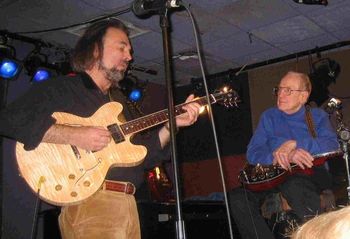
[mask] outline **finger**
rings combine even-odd
[[[192,112],[194,117],[195,115],[195,119],[199,114],[200,108],[199,104],[194,104],[190,103],[192,104],[186,105],[188,106],[184,109],[191,112],[191,114]]]
[[[195,114],[199,114],[200,106],[199,104],[195,103],[190,103],[192,104],[185,105],[182,107],[185,111],[189,111],[190,110],[194,112]]]
[[[310,160],[308,161],[313,162],[314,160],[313,156],[308,152],[304,150],[301,151],[306,155],[306,157]]]
[[[111,138],[109,137],[101,137],[101,142],[105,145],[107,145],[111,140]]]
[[[288,170],[288,167],[285,163],[282,157],[278,153],[276,154],[277,162],[283,169]]]
[[[279,164],[283,169],[288,171],[289,170],[287,165],[285,164],[283,160],[279,160]]]
[[[290,163],[289,162],[288,155],[284,154],[281,155],[281,156],[284,166],[286,169],[286,170],[290,171],[291,169]]]
[[[100,132],[105,135],[110,135],[111,134],[109,130],[104,128],[100,129]]]
[[[103,127],[97,126],[99,127],[94,127],[94,129],[97,135],[102,136],[109,136],[111,135],[110,131]]]
[[[313,163],[314,162],[310,161],[310,159],[304,156],[302,156],[301,159],[301,161],[306,167],[311,168],[313,165]]]
[[[298,159],[293,161],[295,162],[294,163],[298,165],[300,168],[304,170],[305,168],[304,164],[303,166],[303,161],[302,161]]]
[[[194,98],[194,94],[190,94],[187,98],[185,102],[187,103],[193,100]]]
[[[299,150],[298,151],[298,155],[302,163],[306,166],[310,168],[313,166],[313,159],[314,161],[313,157],[306,151],[301,149]]]
[[[197,117],[197,114],[195,110],[190,107],[188,107],[187,112],[187,119],[188,123],[194,123]]]

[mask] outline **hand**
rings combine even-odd
[[[305,166],[309,168],[310,168],[313,166],[313,162],[314,158],[312,157],[310,153],[304,150],[299,148],[292,151],[291,152],[289,156],[289,161],[294,163],[298,165],[300,168],[305,169]]]
[[[199,114],[199,111],[201,107],[198,103],[192,102],[194,103],[190,103],[183,106],[182,109],[186,111],[186,113],[182,114],[177,117],[176,118],[176,123],[177,127],[182,127],[191,125],[196,122]],[[186,99],[185,103],[190,102],[194,99],[194,95],[192,94]]]
[[[102,127],[82,126],[84,127],[75,127],[73,140],[72,144],[80,148],[91,151],[98,151],[106,147],[111,140],[111,136],[110,132],[106,129]]]
[[[197,103],[193,102],[183,106],[182,109],[186,111],[186,113],[184,113],[176,117],[176,126],[178,127],[182,127],[191,125],[196,122],[199,114],[200,107],[202,107]],[[162,149],[170,140],[169,129],[169,122],[168,122],[160,129],[159,134],[159,138]],[[194,95],[190,95],[186,100],[186,103],[190,102],[194,99]]]
[[[296,141],[294,140],[289,140],[284,143],[278,148],[273,152],[274,159],[273,160],[273,164],[277,164],[281,166],[283,169],[287,170],[291,170],[290,162],[289,159],[289,155],[292,151],[296,149]]]

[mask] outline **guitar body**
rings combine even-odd
[[[91,152],[69,145],[45,143],[41,143],[35,150],[27,151],[23,149],[23,144],[19,143],[16,144],[16,151],[17,161],[20,173],[30,187],[35,193],[39,193],[39,197],[46,202],[59,206],[76,204],[81,202],[94,194],[101,186],[110,167],[131,167],[141,164],[147,153],[147,149],[141,145],[134,145],[129,141],[132,136],[126,135],[123,142],[117,143],[112,139],[108,146],[97,152]],[[54,113],[53,117],[57,120],[57,124],[64,124],[74,126],[101,126],[107,128],[107,126],[115,124],[119,126],[118,116],[122,110],[122,105],[116,102],[112,102],[104,105],[90,117],[86,118],[76,116],[71,114],[59,112]]]
[[[240,173],[239,177],[242,184],[245,188],[255,192],[259,192],[273,189],[274,188],[285,181],[289,173],[280,169],[275,166],[261,166],[261,168],[257,169],[258,166],[248,164]]]

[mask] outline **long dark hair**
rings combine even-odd
[[[114,28],[118,29],[122,31],[127,35],[129,35],[128,29],[120,20],[114,19],[106,19],[108,20],[103,20],[95,23],[88,27],[82,37],[78,41],[73,51],[71,60],[71,64],[73,68],[76,72],[83,72],[86,70],[91,68],[96,61],[102,59],[103,47],[103,39],[105,35],[108,28]],[[96,46],[99,52],[98,59],[94,58],[94,52]]]

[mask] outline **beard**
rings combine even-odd
[[[99,68],[103,73],[106,79],[110,82],[112,87],[118,87],[119,85],[119,81],[123,79],[125,74],[125,71],[121,71],[116,68],[115,66],[111,68],[107,68],[102,61],[99,61],[98,66],[99,64]]]

